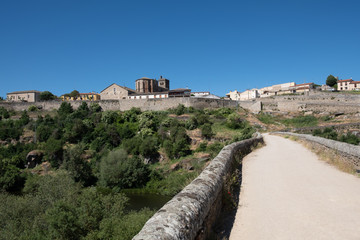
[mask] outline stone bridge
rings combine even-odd
[[[304,239],[308,238],[315,239],[337,239],[341,236],[345,239],[357,239],[360,234],[360,204],[360,179],[339,171],[318,161],[317,156],[300,145],[290,140],[275,136],[265,136],[265,146],[246,156],[242,162],[243,157],[252,151],[255,146],[264,141],[260,133],[256,137],[226,146],[212,161],[196,179],[165,205],[145,224],[143,228],[133,239],[137,240],[164,239],[209,239],[215,224],[219,217],[229,188],[229,184],[240,164],[245,164],[243,184],[238,211],[229,239]],[[360,164],[360,147],[309,135],[289,133],[277,133],[295,136],[335,151],[343,155],[354,167],[359,168]],[[309,181],[308,185],[303,181]]]

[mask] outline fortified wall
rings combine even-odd
[[[216,99],[193,98],[185,97],[180,97],[178,98],[154,99],[138,99],[134,100],[130,99],[114,100],[92,101],[84,101],[89,104],[93,102],[97,103],[101,106],[103,110],[117,110],[124,111],[129,110],[133,107],[139,108],[143,111],[151,110],[155,111],[166,110],[172,108],[176,108],[179,104],[183,104],[186,107],[193,107],[197,109],[211,108],[230,107],[237,107],[239,102],[230,100]],[[17,111],[27,110],[30,106],[34,105],[44,110],[49,110],[58,109],[63,101],[45,101],[43,102],[37,102],[33,103],[23,102],[0,102],[0,106]],[[73,107],[75,109],[81,105],[82,101],[68,101]]]
[[[241,164],[241,160],[244,155],[250,152],[254,146],[263,141],[262,137],[258,132],[256,137],[231,144],[224,147],[221,151],[202,172],[201,174],[166,204],[151,218],[147,222],[139,233],[132,240],[178,239],[208,239],[214,224],[220,214],[225,186],[234,170]]]
[[[334,113],[338,112],[349,113],[355,113],[360,111],[360,94],[350,94],[327,92],[309,92],[304,95],[287,95],[273,96],[265,98],[261,98],[250,101],[243,101],[239,102],[239,105],[244,108],[257,112],[262,111],[276,111],[293,112],[304,111],[323,112]]]

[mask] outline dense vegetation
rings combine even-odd
[[[111,111],[103,111],[97,103],[88,106],[85,102],[75,111],[68,102],[63,102],[57,111],[40,114],[37,118],[31,119],[26,111],[16,114],[0,108],[0,198],[2,203],[0,207],[0,239],[131,239],[154,212],[148,208],[137,212],[126,210],[127,199],[123,191],[140,191],[173,195],[178,192],[201,171],[206,162],[197,160],[195,155],[201,153],[215,156],[225,144],[251,137],[254,130],[235,110],[227,108],[201,111],[179,105],[176,109],[156,112],[143,112],[135,108],[125,112]],[[24,167],[28,164],[27,154],[35,149],[42,157],[38,166],[32,169]],[[201,131],[201,142],[194,145],[189,134],[195,131]],[[188,168],[171,166],[180,163],[188,164]],[[226,139],[219,132],[226,132]]]

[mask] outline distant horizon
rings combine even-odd
[[[104,3],[96,0],[58,1],[35,0],[31,1],[0,1],[0,30],[2,34],[0,41],[0,96],[5,99],[8,92],[31,90],[49,91],[58,96],[76,90],[80,92],[99,92],[113,83],[135,89],[135,79],[146,77],[158,79],[160,75],[170,80],[170,89],[188,88],[195,92],[207,91],[219,96],[223,96],[230,91],[257,88],[289,82],[325,84],[327,76],[331,74],[342,79],[360,80],[359,58],[360,52],[360,34],[358,28],[358,12],[360,8],[360,2],[349,0],[340,1],[326,0],[292,2],[280,0],[270,2],[265,0],[220,2],[211,0],[188,1],[142,0],[134,2],[109,0]]]

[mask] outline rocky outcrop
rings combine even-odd
[[[27,164],[24,166],[28,168],[33,168],[37,166],[39,164],[41,164],[43,157],[43,152],[39,150],[33,150],[27,154],[26,159]]]

